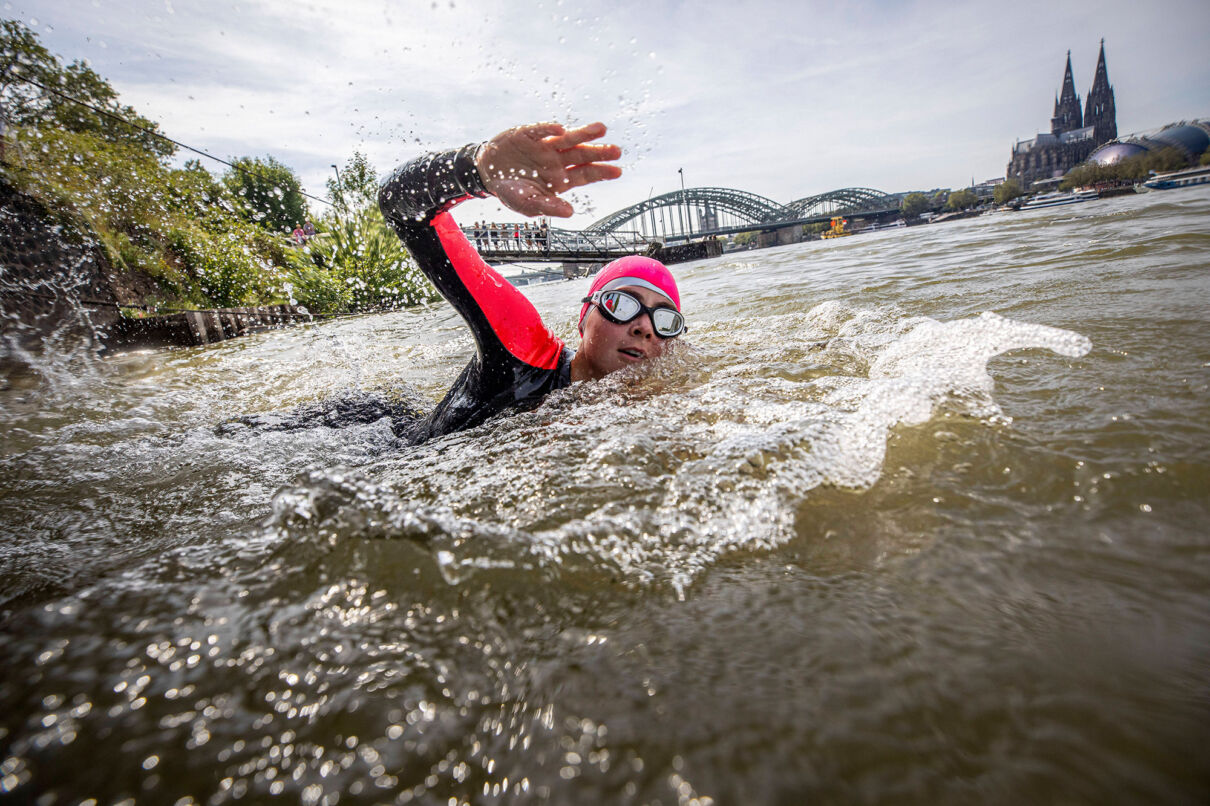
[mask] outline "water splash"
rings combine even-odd
[[[784,344],[766,345],[770,358],[791,355],[797,363],[768,372],[756,371],[734,351],[718,354],[709,347],[716,335],[707,331],[703,348],[680,351],[643,369],[565,390],[534,412],[504,418],[422,448],[409,450],[351,477],[345,470],[320,471],[278,496],[270,530],[288,544],[305,534],[331,542],[366,537],[411,539],[428,546],[437,571],[452,585],[487,568],[558,568],[560,573],[606,574],[636,585],[667,584],[681,597],[700,574],[730,552],[770,550],[796,537],[796,511],[812,490],[826,486],[862,490],[878,483],[893,428],[923,423],[940,411],[1007,425],[1008,421],[994,399],[988,360],[1010,350],[1041,348],[1070,358],[1086,354],[1091,344],[1078,333],[986,315],[952,322],[902,317],[827,302],[781,323],[765,321],[762,327],[791,335]]]

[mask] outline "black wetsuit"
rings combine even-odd
[[[384,215],[406,245],[422,272],[470,326],[476,345],[476,352],[442,401],[424,420],[410,427],[395,429],[414,443],[473,426],[506,409],[535,407],[550,391],[571,385],[570,363],[574,353],[547,329],[531,302],[481,258],[448,211],[466,198],[487,196],[473,160],[477,143],[460,149],[418,158],[396,169],[382,185],[378,201]]]

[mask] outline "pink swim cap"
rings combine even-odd
[[[679,294],[676,283],[669,270],[661,262],[649,257],[638,255],[633,255],[618,259],[606,265],[595,277],[588,293],[589,298],[598,291],[607,291],[626,286],[636,286],[656,292],[668,299],[679,312],[680,308]],[[583,321],[591,304],[586,302],[582,307],[579,318],[579,328],[583,332]]]

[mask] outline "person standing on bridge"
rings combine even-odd
[[[596,143],[607,131],[600,122],[569,130],[554,122],[512,128],[483,143],[421,157],[396,169],[383,184],[378,198],[381,210],[434,286],[470,326],[476,343],[475,355],[431,414],[418,423],[396,423],[396,432],[414,442],[474,426],[505,409],[536,406],[547,393],[575,382],[596,379],[663,354],[668,344],[686,330],[675,279],[663,264],[649,257],[634,255],[611,262],[597,274],[579,310],[580,350],[572,351],[544,325],[531,302],[484,261],[452,218],[450,209],[467,198],[493,196],[508,208],[525,216],[572,216],[574,207],[559,195],[584,185],[619,177],[622,169],[611,163],[622,156],[619,146]]]

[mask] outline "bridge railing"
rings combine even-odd
[[[553,228],[537,229],[524,229],[520,224],[498,224],[496,229],[468,226],[462,226],[463,231],[480,252],[491,253],[528,254],[574,253],[578,255],[599,255],[603,258],[616,256],[620,253],[642,252],[647,248],[648,240],[638,231],[619,231],[599,232],[567,230]]]
[[[603,256],[623,252],[643,251],[647,247],[648,241],[642,234],[636,231],[595,232],[561,230],[551,230],[550,246],[552,251],[572,251],[582,253],[598,253]]]

